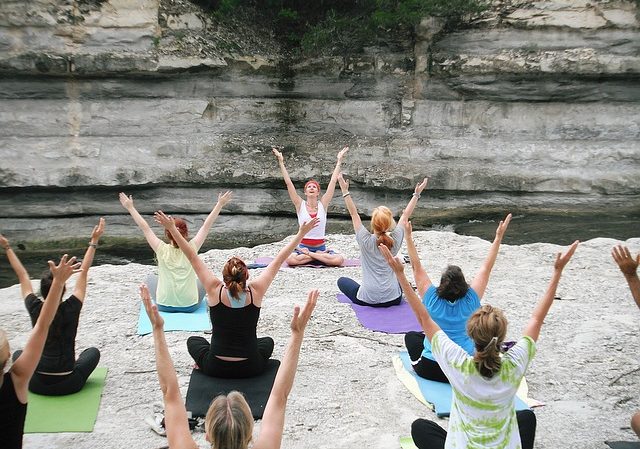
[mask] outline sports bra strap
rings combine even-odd
[[[251,286],[247,286],[250,296],[251,300],[251,304],[253,304],[253,296],[252,291],[250,287]]]

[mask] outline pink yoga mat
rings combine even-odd
[[[338,267],[360,267],[360,259],[345,259],[342,265]],[[268,265],[275,258],[271,257],[260,257],[255,259],[254,263],[259,264],[263,264]],[[317,264],[306,264],[302,265],[295,266],[298,267],[324,268],[336,268],[334,267],[330,267],[325,265]],[[282,264],[282,268],[290,267],[286,262]]]
[[[353,303],[343,293],[337,294],[338,302],[350,304],[355,312],[358,319],[365,328],[376,331],[393,334],[403,334],[412,331],[423,331],[417,320],[409,304],[403,299],[400,305],[388,307],[375,307],[361,306]]]

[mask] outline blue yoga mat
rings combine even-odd
[[[428,380],[417,375],[413,369],[408,353],[404,351],[399,354],[404,368],[413,378],[417,384],[420,393],[426,402],[432,404],[435,412],[438,417],[447,417],[450,415],[452,400],[452,390],[451,385],[447,383]],[[529,409],[526,403],[516,396],[515,401],[516,410],[522,410]],[[415,396],[418,393],[411,388],[401,379]]]
[[[204,331],[211,330],[211,327],[206,300],[203,300],[196,311],[188,313],[182,313],[176,312],[172,313],[166,312],[159,312],[164,320],[164,331]],[[145,335],[152,332],[151,324],[142,304],[140,305],[137,333],[139,335]]]

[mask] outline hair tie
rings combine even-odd
[[[483,352],[487,351],[491,345],[496,345],[498,340],[498,339],[495,335],[485,347],[484,346]]]

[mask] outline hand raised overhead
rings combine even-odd
[[[613,248],[611,253],[614,260],[617,264],[622,273],[626,276],[633,276],[637,271],[638,267],[640,264],[640,253],[636,256],[635,260],[632,256],[629,250],[626,246],[618,245]]]
[[[0,246],[2,246],[5,250],[9,248],[10,244],[7,238],[0,234]]]
[[[347,145],[345,145],[341,151],[338,154],[337,158],[340,163],[348,151],[349,150],[349,146]]]
[[[400,273],[404,273],[404,266],[401,261],[398,257],[394,257],[387,246],[383,244],[381,244],[378,246],[385,259],[392,269],[396,274]]]
[[[428,182],[428,178],[426,176],[421,182],[417,183],[416,188],[415,186],[414,192],[415,194],[420,195],[422,191],[426,188]]]
[[[152,302],[148,288],[146,284],[141,284],[139,288],[140,294],[146,313],[149,318],[153,328],[156,329],[163,329],[164,321],[162,317],[159,313],[156,305]]]
[[[128,210],[132,207],[134,206],[132,196],[127,196],[124,192],[120,192],[119,195],[119,199],[123,207]]]
[[[302,235],[306,235],[309,231],[315,227],[316,227],[320,220],[319,217],[314,217],[311,221],[303,223],[304,224],[300,225],[299,230],[302,234]]]
[[[338,181],[342,192],[344,193],[348,192],[349,188],[349,181],[345,179],[342,172],[341,172],[338,177]]]
[[[105,220],[102,216],[99,220],[99,221],[98,225],[94,226],[94,227],[91,234],[90,241],[93,243],[97,243],[102,235],[104,231],[105,225]]]
[[[283,155],[276,147],[272,147],[272,151],[278,160],[278,162],[284,162]]]
[[[169,215],[166,215],[163,211],[159,210],[154,213],[154,220],[163,227],[168,230],[176,229],[175,221],[173,217]]]
[[[57,265],[51,260],[48,261],[49,269],[53,275],[54,279],[58,279],[63,282],[66,282],[72,274],[81,272],[83,270],[80,269],[81,263],[76,261],[76,256],[69,258],[67,254],[64,254],[60,260],[59,264]]]
[[[505,219],[500,221],[498,226],[496,230],[496,238],[502,240],[510,222],[512,217],[512,213],[509,213],[505,218]]]
[[[222,207],[229,203],[232,197],[232,191],[229,190],[223,193],[221,191],[218,195],[218,199],[217,201]]]
[[[554,264],[554,270],[562,271],[569,261],[575,252],[580,242],[577,240],[575,240],[564,254],[560,253],[557,254],[556,260]]]
[[[310,291],[309,291],[306,304],[302,309],[299,306],[295,305],[291,325],[291,329],[292,333],[297,333],[302,334],[304,331],[314,309],[317,303],[317,300],[319,296],[319,291],[315,289]]]

